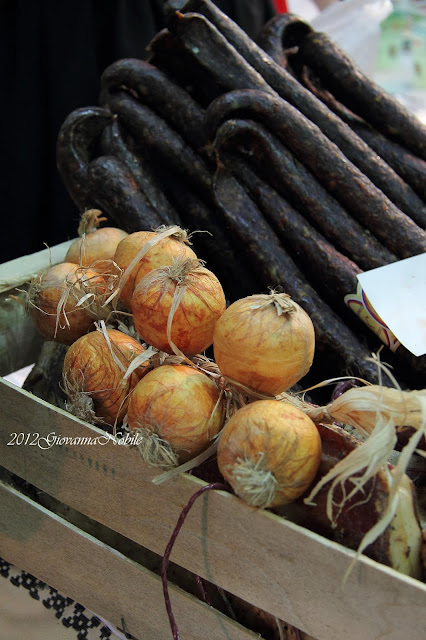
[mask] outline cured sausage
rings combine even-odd
[[[112,116],[110,112],[100,107],[84,107],[73,111],[67,116],[60,129],[57,140],[56,157],[58,170],[72,200],[81,212],[90,207],[90,202],[88,182],[88,165],[96,154],[95,149],[100,135],[105,127],[111,122]]]
[[[142,230],[154,230],[162,224],[162,220],[141,192],[134,177],[124,163],[112,156],[100,156],[89,164],[88,173],[88,182],[93,206],[99,207],[116,225],[129,233]]]
[[[118,120],[129,132],[136,144],[155,158],[164,163],[193,186],[195,190],[208,201],[212,201],[211,180],[211,172],[204,161],[183,139],[179,134],[175,131],[161,118],[150,109],[125,92],[119,92],[108,95],[108,105],[112,112],[117,114]]]
[[[185,16],[190,12],[197,12],[206,18],[206,22],[203,26],[203,36],[192,43],[188,42],[188,51],[195,47],[199,58],[206,56],[206,70],[209,70],[209,60],[215,59],[215,65],[210,67],[210,71],[215,70],[217,82],[222,82],[223,89],[229,91],[240,88],[260,89],[270,93],[272,89],[310,120],[317,125],[326,136],[339,147],[345,156],[384,193],[395,203],[398,199],[398,186],[399,177],[379,155],[330,109],[316,97],[285,69],[278,64],[264,51],[233,21],[210,0],[189,0],[181,10]],[[302,25],[297,31],[293,23],[288,36],[289,44],[298,43],[300,35],[312,31],[308,25],[299,20]],[[220,32],[231,47],[226,50],[219,51],[219,42],[216,31]],[[174,28],[181,30],[181,38],[183,42],[184,20],[174,20]],[[193,24],[191,40],[202,33],[199,24],[194,30],[195,20],[189,17]],[[263,78],[263,83],[246,69],[251,66]],[[245,78],[245,87],[241,86]],[[241,54],[236,58],[235,53]]]
[[[137,183],[141,191],[145,196],[151,206],[158,214],[162,221],[165,225],[180,224],[179,215],[175,209],[168,200],[159,182],[156,174],[151,168],[151,164],[148,159],[144,157],[140,150],[137,155],[130,146],[131,141],[124,139],[119,125],[116,118],[104,129],[100,143],[101,150],[103,155],[109,155],[113,156],[125,164],[131,172]]]
[[[317,289],[323,294],[325,299],[329,299],[334,302],[334,306],[343,310],[347,310],[344,300],[344,296],[356,290],[357,284],[357,275],[363,271],[351,260],[342,254],[313,227],[306,219],[255,172],[249,166],[243,159],[234,154],[222,153],[219,160],[231,170],[261,211],[280,239],[283,246]]]
[[[398,209],[356,166],[349,162],[342,152],[311,122],[287,102],[277,97],[256,90],[241,90],[226,93],[211,104],[206,113],[206,126],[210,139],[214,138],[215,132],[220,123],[227,119],[239,117],[249,117],[259,120],[272,130],[275,134],[316,177],[321,184],[342,204],[344,208],[366,228],[370,230],[386,247],[398,257],[406,258],[426,251],[426,233],[405,214]]]
[[[128,87],[141,102],[163,118],[192,146],[196,149],[203,147],[206,143],[203,125],[204,112],[185,90],[168,78],[166,74],[148,62],[132,58],[118,60],[106,68],[101,77],[101,92],[107,90],[110,94]]]
[[[395,256],[380,244],[374,236],[353,219],[315,179],[309,171],[277,140],[269,133],[267,129],[258,123],[247,120],[228,120],[216,131],[215,148],[219,155],[223,149],[237,149],[246,156],[251,165],[256,168],[256,172],[275,188],[283,197],[288,199],[334,245],[365,270],[388,264],[396,260]]]

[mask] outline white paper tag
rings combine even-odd
[[[371,331],[375,333],[386,346],[393,352],[397,350],[401,344],[386,324],[382,320],[371,304],[362,288],[361,284],[358,281],[356,293],[349,294],[345,296],[344,300],[347,305]]]
[[[416,356],[423,356],[426,352],[426,253],[425,253],[359,274],[357,277],[370,303],[380,318],[404,346]]]

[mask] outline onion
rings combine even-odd
[[[222,427],[224,416],[223,407],[219,390],[214,381],[201,371],[186,365],[161,365],[148,373],[136,386],[130,399],[127,420],[129,429],[137,433],[140,439],[139,449],[144,460],[150,465],[164,467],[173,467],[196,456],[205,450]]]
[[[321,440],[314,422],[299,409],[281,401],[271,399],[256,401],[241,408],[229,419],[222,431],[218,447],[217,458],[219,469],[224,477],[231,485],[237,495],[253,506],[263,508],[275,507],[292,502],[306,491],[314,479],[319,466],[321,455]]]
[[[316,421],[328,421],[339,420],[353,427],[366,437],[363,442],[335,464],[326,474],[321,477],[304,500],[305,504],[316,504],[312,501],[322,488],[327,485],[326,513],[333,525],[346,504],[348,504],[356,494],[368,497],[367,483],[375,478],[377,473],[386,470],[389,487],[387,506],[374,526],[365,533],[357,549],[357,557],[385,531],[396,515],[399,507],[403,508],[403,502],[407,497],[407,480],[406,471],[414,452],[424,455],[418,448],[426,433],[426,390],[404,391],[398,388],[389,388],[378,385],[368,385],[364,387],[349,389],[327,406],[317,408],[307,407],[306,412]],[[393,453],[397,440],[397,432],[408,427],[412,430],[407,442],[400,451],[395,467],[389,469],[388,460]],[[355,558],[345,574],[345,580],[354,566]],[[339,489],[339,497],[334,496]]]
[[[156,348],[167,353],[194,355],[202,352],[212,344],[215,324],[224,311],[226,304],[222,287],[217,277],[197,260],[185,259],[176,261],[170,266],[153,270],[138,283],[132,298],[133,320],[136,329],[144,341]]]
[[[101,218],[101,211],[95,209],[91,209],[83,213],[78,232],[81,237],[75,239],[70,246],[65,257],[65,262],[71,262],[83,267],[87,267],[96,262],[96,269],[105,272],[110,271],[117,246],[121,240],[128,236],[128,233],[121,229],[113,227],[109,227],[97,228],[98,224],[107,218]]]
[[[52,340],[69,345],[81,336],[94,329],[94,320],[84,311],[84,305],[79,306],[79,302],[86,296],[88,292],[93,293],[95,286],[100,289],[104,288],[105,280],[95,271],[87,268],[83,270],[75,264],[65,262],[58,264],[39,274],[31,283],[27,296],[27,307],[40,334],[47,340]]]
[[[367,386],[348,389],[325,407],[311,408],[306,410],[314,421],[337,421],[352,426],[365,436],[373,432],[380,418],[387,422],[391,422],[395,428],[403,429],[409,426],[418,429],[425,429],[425,417],[422,405],[426,400],[426,389],[410,391],[376,385]]]
[[[154,269],[172,264],[177,257],[196,259],[196,254],[188,245],[188,237],[185,231],[176,226],[168,228],[161,228],[156,232],[142,231],[133,233],[119,243],[113,260],[127,274],[120,295],[120,300],[125,307],[131,311],[131,300],[136,284],[148,273]],[[139,253],[143,253],[141,257],[128,275],[126,271]],[[168,232],[172,235],[164,235]]]
[[[123,378],[125,372],[131,361],[145,350],[142,345],[131,337],[115,329],[106,330],[106,336],[100,331],[94,331],[81,337],[72,344],[66,354],[63,366],[63,379],[64,389],[69,399],[67,410],[78,417],[92,423],[105,423],[110,425],[122,421],[127,410],[129,394],[147,370],[148,363],[144,363],[125,380]]]
[[[275,396],[290,388],[304,376],[310,368],[313,360],[315,344],[314,327],[308,314],[286,294],[272,293],[268,295],[255,295],[240,299],[231,304],[216,324],[213,338],[214,357],[223,375],[234,381],[260,393]]]

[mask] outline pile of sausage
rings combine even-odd
[[[206,232],[193,235],[195,250],[222,281],[229,300],[277,287],[291,295],[311,316],[316,332],[316,357],[312,371],[313,381],[324,375],[356,375],[375,383],[378,379],[378,367],[369,357],[382,343],[346,306],[343,296],[356,292],[358,273],[426,252],[426,128],[396,100],[367,79],[329,39],[292,14],[279,15],[264,26],[258,45],[210,0],[169,0],[165,6],[168,26],[149,43],[146,60],[120,59],[105,70],[101,78],[99,105],[80,109],[69,114],[59,133],[57,149],[58,170],[78,209],[99,208],[112,222],[130,232],[171,224]],[[426,359],[416,358],[401,346],[394,354],[386,349],[381,359],[392,365],[400,385],[419,389],[426,385]]]

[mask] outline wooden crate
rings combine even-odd
[[[342,579],[355,553],[274,514],[253,509],[228,492],[208,492],[197,501],[186,520],[172,552],[173,562],[297,627],[318,640],[420,639],[426,637],[426,585],[363,556],[343,586]],[[158,473],[143,464],[136,449],[122,447],[105,438],[95,444],[67,446],[47,443],[49,435],[95,438],[104,436],[104,432],[31,395],[0,378],[0,465],[48,495],[157,554],[162,555],[182,508],[203,481],[186,474],[169,484],[157,486],[150,481]],[[0,556],[41,579],[120,627],[123,616],[132,635],[143,640],[155,640],[171,637],[162,594],[160,578],[156,574],[6,483],[0,483]],[[259,637],[176,586],[171,585],[171,601],[183,640],[242,640]],[[16,369],[33,362],[37,340],[30,324],[25,327],[26,339],[20,345],[6,339],[25,318],[18,310],[10,327],[0,326],[0,341],[13,346],[13,358],[4,353],[0,359],[0,372],[5,376],[9,362]],[[33,269],[34,259],[29,258],[4,265],[0,268],[0,284],[14,273],[17,282]],[[28,444],[9,445],[13,433],[31,434]],[[56,247],[54,258],[58,262],[66,251],[66,244]],[[2,292],[0,306],[8,305],[7,292]],[[50,258],[44,251],[41,264]]]

